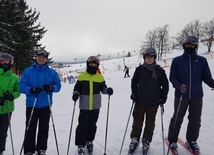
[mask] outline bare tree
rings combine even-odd
[[[214,18],[208,22],[205,22],[203,25],[203,34],[201,38],[201,41],[204,45],[208,47],[208,52],[212,51],[211,50],[212,45],[214,40]]]
[[[166,53],[166,49],[168,45],[169,35],[169,25],[167,24],[162,27],[159,27],[158,30],[158,37],[157,41],[158,53],[158,60],[162,59],[162,57],[164,50]]]

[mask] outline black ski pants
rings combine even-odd
[[[170,143],[177,142],[178,137],[183,119],[186,113],[187,109],[188,109],[189,114],[188,115],[188,124],[186,134],[186,140],[189,141],[197,141],[197,140],[199,136],[199,132],[201,125],[201,115],[202,111],[203,99],[201,98],[197,99],[193,99],[189,100],[190,99],[185,99],[179,100],[182,98],[176,97],[175,96],[174,103],[174,112],[173,117],[172,117],[170,122],[168,134],[168,138]],[[180,102],[180,108],[178,112],[177,119],[176,123],[175,120],[179,104]]]
[[[28,130],[27,127],[31,113],[31,112],[33,108],[29,107],[26,107],[26,129],[25,134],[24,149],[24,153],[28,153],[29,152],[34,153],[36,149],[37,151],[42,150],[47,150],[47,144],[49,128],[50,110],[49,105],[48,107],[40,108],[34,108],[32,116]],[[35,145],[36,139],[36,135],[37,125],[38,123],[38,131],[37,138],[37,142]]]
[[[11,116],[11,112],[10,115],[10,116],[9,115],[8,117],[8,112],[7,114],[0,114],[0,152],[1,152],[5,151],[6,141],[7,134],[9,123],[9,117],[10,117],[12,117]]]
[[[75,144],[76,146],[80,146],[79,145],[85,146],[87,141],[93,141],[95,138],[95,136],[97,128],[96,124],[98,119],[100,110],[99,109],[97,110],[80,110],[78,121],[79,123],[76,129]]]
[[[145,121],[145,125],[143,135],[143,139],[146,139],[151,142],[152,141],[153,133],[155,126],[156,112],[157,114],[158,105],[156,106],[146,106],[139,104],[135,104],[135,106],[133,112],[133,122],[131,134],[130,136],[131,138],[136,137],[137,137],[139,142],[142,130],[144,119]]]

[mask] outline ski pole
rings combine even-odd
[[[121,155],[122,150],[125,138],[127,130],[129,124],[130,118],[133,108],[135,102],[133,101],[130,111],[128,118],[127,124],[126,125],[125,132],[123,138],[121,147],[119,155]]]
[[[26,130],[25,128],[25,133],[24,138],[20,152],[20,155],[22,154],[22,149],[23,151],[25,141],[27,134],[31,121],[35,107],[38,97],[38,94],[36,94],[34,101],[34,102],[30,115],[27,125]]]
[[[48,100],[49,104],[50,114],[52,121],[53,128],[55,139],[57,151],[57,154],[59,155],[59,151],[57,139],[55,127],[53,116],[51,103],[50,98],[49,92],[48,94],[47,92]]]
[[[179,101],[178,107],[176,113],[174,122],[173,126],[172,137],[174,135],[176,123],[177,123],[178,114],[179,114],[181,104],[183,96],[183,92],[182,94]],[[168,151],[167,150],[167,155],[169,155],[169,153],[171,142],[169,142]]]
[[[68,155],[69,153],[70,142],[72,130],[74,117],[75,110],[76,102],[75,100],[74,105],[72,115],[71,123],[70,130],[68,143],[67,154]]]
[[[15,154],[14,151],[13,139],[12,134],[11,121],[11,113],[9,111],[9,102],[7,101],[8,115],[8,124],[10,132],[11,143],[13,155]]]
[[[107,113],[106,126],[105,140],[104,154],[105,155],[106,155],[106,149],[107,143],[107,139],[108,125],[109,112],[110,102],[110,95],[108,95],[108,104]]]
[[[165,155],[165,151],[164,138],[164,131],[163,120],[164,108],[163,104],[160,105],[161,109],[161,120],[162,132],[162,136],[163,150],[163,155]]]

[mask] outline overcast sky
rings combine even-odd
[[[170,28],[170,36],[174,36],[183,29],[185,25],[197,19],[203,22],[211,20],[214,16],[214,0],[136,0],[27,0],[27,5],[32,8],[34,8],[41,14],[37,21],[48,30],[41,41],[42,45],[45,46],[47,51],[51,52],[51,56],[56,61],[74,61],[75,58],[79,59],[81,56],[87,57],[91,55],[97,55],[98,53],[102,55],[115,55],[124,51],[139,51],[143,41],[145,40],[145,36],[148,31],[164,25],[169,24]]]

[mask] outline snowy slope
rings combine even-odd
[[[118,155],[120,150],[124,133],[132,103],[129,97],[131,91],[130,86],[131,82],[131,78],[124,78],[123,68],[118,69],[118,64],[123,65],[123,59],[113,59],[101,63],[101,71],[105,72],[106,84],[114,89],[114,93],[110,100],[110,107],[107,142],[107,155]],[[74,84],[62,83],[62,88],[60,92],[54,95],[53,115],[56,129],[60,155],[66,155],[67,150],[70,125],[74,104],[71,98],[71,96]],[[208,86],[204,85],[204,104],[202,118],[202,125],[199,140],[198,138],[198,143],[201,149],[202,155],[211,155],[213,150],[214,142],[213,140],[214,136],[213,129],[214,131],[214,107],[213,103],[214,97],[214,93]],[[21,94],[21,97],[16,100],[16,108],[12,116],[12,129],[14,146],[16,155],[19,154],[23,140],[25,125],[25,96]],[[94,155],[102,155],[104,152],[105,140],[106,122],[108,99],[108,95],[102,95],[102,106],[99,119],[97,124],[98,126],[95,142]],[[156,119],[156,127],[154,133],[153,141],[152,141],[149,153],[152,155],[158,155],[163,154],[163,152],[160,108],[159,110]],[[170,83],[170,89],[167,102],[165,105],[164,122],[164,132],[166,138],[169,122],[173,112],[173,108],[174,90]],[[57,155],[56,147],[52,125],[52,121],[50,119],[50,129],[47,154],[50,155]],[[76,147],[74,144],[75,131],[77,124],[79,109],[77,104],[75,108],[74,122],[72,132],[70,150],[70,155],[76,155]],[[130,75],[132,76],[136,66],[138,66],[139,62],[143,62],[142,59],[135,56],[125,60],[127,66],[131,66]],[[128,147],[130,140],[129,136],[132,122],[132,116],[131,116],[124,143],[122,153],[122,155],[127,155]],[[187,119],[186,117],[181,128],[180,137],[181,139],[185,140],[185,132],[187,124]],[[11,155],[12,153],[10,137],[10,133],[8,132],[7,146],[6,155]],[[214,73],[214,59],[209,58],[208,60],[212,73]],[[188,155],[188,152],[181,147],[179,149],[180,155]],[[135,155],[141,155],[141,143],[135,153]],[[167,75],[169,75],[169,67],[165,67]],[[157,62],[163,66],[166,65],[161,61]],[[171,64],[169,59],[167,62],[167,66]],[[169,57],[173,57],[175,55],[169,55]],[[75,68],[74,64],[72,68]]]

